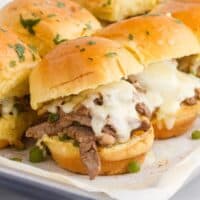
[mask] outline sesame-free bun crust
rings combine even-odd
[[[143,14],[148,11],[152,9],[158,2],[158,0],[117,0],[113,1],[103,0],[74,0],[79,3],[85,7],[89,10],[97,17],[103,20],[110,21],[117,21],[128,17],[133,16],[140,14]]]
[[[182,2],[183,1],[176,1],[170,0],[172,1],[168,1],[165,3],[161,4],[155,8],[155,9],[151,12],[157,14],[155,13],[164,14],[171,13],[172,16],[180,20],[185,24],[195,33],[199,40],[200,42],[200,0],[198,1],[192,1],[186,0]]]
[[[98,147],[98,152],[100,157],[101,163],[101,170],[99,175],[108,175],[123,174],[128,172],[128,166],[130,162],[135,161],[141,163],[144,161],[145,155],[150,149],[153,143],[154,137],[153,129],[152,128],[147,132],[140,132],[136,133],[127,143],[122,144],[118,144],[114,146],[110,147]],[[53,158],[59,166],[72,172],[83,174],[87,174],[87,170],[81,161],[80,157],[79,148],[75,146],[70,142],[65,142],[59,141],[57,137],[52,137],[44,136],[43,141],[47,146],[50,151]]]
[[[32,51],[29,47],[22,43],[14,33],[2,27],[0,27],[0,100],[14,96],[20,97],[29,94],[29,90],[28,79],[30,73],[33,67],[35,67],[38,62],[39,58],[37,54],[32,52]],[[24,48],[24,52],[23,55],[24,59],[20,61],[20,59],[17,52],[16,51],[16,46],[18,44],[19,48]],[[34,60],[33,58],[34,55]]]
[[[167,139],[173,137],[179,136],[183,134],[192,126],[194,122],[197,118],[200,104],[198,101],[198,104],[192,106],[182,105],[179,111],[177,112],[176,117],[175,123],[172,129],[167,129],[164,122],[165,121],[159,120],[155,118],[152,120],[152,124],[154,128],[154,132],[156,140],[157,139]]]
[[[40,55],[43,56],[56,45],[54,41],[56,37],[58,41],[65,39],[72,39],[83,36],[87,36],[89,35],[101,27],[100,24],[93,15],[76,3],[68,0],[57,1],[57,0],[46,1],[46,0],[16,0],[11,2],[1,10],[0,15],[0,21],[3,25],[8,27],[14,31],[25,43],[33,45],[38,48]],[[40,22],[33,26],[35,34],[31,33],[26,29],[23,26],[20,21],[20,15],[25,19],[40,19]]]
[[[127,48],[134,53],[143,64],[147,64],[154,63],[160,61],[183,57],[185,56],[199,53],[200,49],[199,44],[197,39],[194,35],[191,30],[182,23],[176,19],[167,16],[153,15],[144,15],[119,22],[106,27],[101,30],[97,31],[95,35],[100,36],[119,41],[121,43]]]
[[[39,66],[34,69],[30,77],[31,104],[33,109],[37,109],[44,103],[58,98],[80,93],[85,90],[98,88],[98,86],[118,81],[122,78],[126,77],[130,74],[135,74],[140,72],[143,70],[143,66],[139,64],[131,53],[125,49],[119,44],[113,41],[107,39],[95,37],[88,37],[86,38],[82,38],[67,42],[60,45],[47,55],[39,65]]]

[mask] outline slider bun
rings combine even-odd
[[[188,55],[195,54],[199,53],[200,49],[198,41],[189,28],[188,28],[182,23],[176,19],[167,16],[153,15],[146,15],[133,18],[113,24],[98,31],[95,35],[100,36],[119,41],[121,43],[132,52],[135,53],[139,60],[144,64],[148,64],[171,59],[183,57]]]
[[[200,104],[198,101],[198,104],[192,106],[182,105],[180,109],[177,113],[176,116],[176,120],[174,125],[172,129],[167,129],[165,125],[164,121],[161,121],[155,118],[152,120],[152,124],[154,128],[154,132],[156,140],[157,139],[165,139],[178,136],[183,134],[192,126],[198,115],[198,112]]]
[[[117,0],[113,1],[103,0],[74,0],[79,3],[85,7],[89,10],[97,17],[103,20],[110,21],[117,21],[121,19],[123,19],[127,17],[145,13],[146,12],[152,9],[158,2],[158,0]]]
[[[25,131],[32,123],[36,118],[36,113],[32,111],[28,112],[25,112],[21,113],[16,116],[12,115],[5,115],[0,117],[0,149],[3,148],[4,148],[9,145],[13,145],[18,146],[22,143],[20,141],[22,136]]]
[[[121,46],[121,45],[113,41],[107,39],[95,37],[87,37],[69,41],[58,46],[46,56],[44,58],[40,64],[33,71],[30,77],[31,104],[33,109],[37,109],[47,102],[58,98],[80,93],[85,90],[94,89],[101,85],[110,83],[121,80],[121,78],[126,77],[130,74],[135,74],[140,72],[143,70],[143,66],[139,64],[132,54]]]
[[[199,3],[191,3],[195,1],[194,0],[192,1],[187,0],[188,3],[184,3],[181,1],[168,1],[165,3],[161,4],[155,8],[152,12],[153,13],[157,13],[162,14],[171,13],[172,16],[180,20],[190,28],[191,28],[198,38],[200,41],[200,4],[200,0],[198,1],[197,0],[194,2],[199,2]]]
[[[11,97],[15,96],[19,97],[24,96],[24,95],[29,93],[28,78],[30,72],[34,66],[38,63],[38,59],[39,59],[38,55],[32,51],[29,47],[22,43],[18,38],[18,37],[11,32],[5,29],[0,27],[0,100]],[[24,59],[20,60],[18,53],[20,53],[23,51],[20,49],[24,49],[24,51],[23,55]],[[17,50],[18,48],[18,52],[17,54]]]
[[[15,0],[10,3],[0,11],[0,23],[8,27],[18,34],[21,40],[28,44],[31,44],[38,48],[40,55],[44,55],[56,45],[54,41],[57,38],[58,41],[65,39],[73,39],[78,37],[85,36],[89,35],[101,27],[99,22],[95,19],[96,18],[85,9],[80,7],[77,3],[67,0],[57,1],[53,0],[49,1],[45,0]],[[35,34],[29,32],[28,28],[25,29],[20,21],[20,14],[25,20],[36,19],[41,19],[38,23],[32,27],[35,33]]]
[[[101,170],[100,175],[110,175],[128,173],[128,164],[133,161],[136,161],[140,163],[144,161],[145,154],[151,149],[153,143],[154,137],[153,129],[151,128],[148,132],[144,132],[140,131],[140,132],[134,134],[130,140],[126,143],[120,144],[110,147],[98,147],[98,153],[100,157],[101,161]],[[44,136],[43,141],[46,145],[50,151],[53,158],[59,166],[72,172],[83,174],[87,174],[86,168],[81,161],[80,157],[79,148],[75,146],[70,142],[63,142],[58,140],[58,137],[52,137]]]

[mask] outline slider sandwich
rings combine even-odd
[[[27,46],[20,41],[13,33],[9,31],[4,28],[0,27],[0,148],[3,148],[9,145],[14,145],[17,147],[21,148],[21,138],[26,129],[32,124],[36,117],[36,113],[31,110],[29,103],[29,90],[28,77],[32,69],[37,63],[39,59],[38,55],[32,48]]]
[[[143,14],[151,10],[159,1],[157,0],[74,0],[82,5],[92,12],[95,16],[102,20],[114,22],[112,21],[118,21],[125,18],[136,15]]]
[[[145,155],[150,149],[152,145],[154,137],[153,131],[148,118],[148,109],[144,102],[143,95],[138,88],[127,80],[129,74],[137,74],[143,70],[143,66],[139,64],[132,54],[116,42],[106,39],[95,37],[88,37],[74,40],[61,44],[48,54],[44,58],[37,68],[34,69],[30,77],[31,104],[33,109],[37,110],[41,119],[41,123],[29,128],[26,133],[27,137],[39,139],[38,146],[42,145],[47,146],[53,158],[59,166],[73,172],[83,174],[88,174],[92,180],[96,175],[107,175],[122,174],[128,172],[128,167],[130,163],[134,161],[140,163],[143,161]]]
[[[53,48],[57,45],[67,40],[90,35],[96,30],[100,28],[100,24],[94,16],[90,12],[83,8],[78,4],[69,0],[15,0],[11,2],[0,11],[0,23],[12,30],[17,34],[22,41],[37,48],[41,56],[43,56],[47,53]]]
[[[200,80],[190,74],[184,73],[178,70],[179,66],[179,60],[187,56],[197,55],[200,51],[198,41],[190,29],[178,20],[168,16],[150,15],[146,15],[144,16],[136,17],[109,26],[97,32],[96,35],[118,41],[127,49],[135,55],[141,63],[145,65],[145,70],[136,77],[132,76],[129,79],[136,83],[139,82],[145,89],[143,93],[148,100],[146,104],[150,109],[152,116],[151,116],[156,138],[162,139],[180,135],[187,131],[197,117],[200,94]]]
[[[189,0],[187,1],[178,1],[172,0],[174,1],[168,1],[165,3],[161,4],[155,8],[152,12],[152,14],[165,14],[170,16],[170,15],[177,19],[181,21],[191,29],[198,39],[200,44],[200,1]],[[188,73],[192,73],[192,74],[197,76],[200,77],[200,52],[199,54],[190,56],[186,56],[180,59],[179,62],[179,68],[180,70]]]

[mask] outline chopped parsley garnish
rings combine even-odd
[[[65,7],[65,3],[63,2],[57,2],[57,6],[58,8],[62,8]]]
[[[25,19],[21,16],[23,15],[20,15],[20,22],[23,27],[28,30],[30,34],[35,35],[35,31],[34,31],[33,27],[37,25],[41,20],[40,18],[32,19]]]
[[[36,47],[32,45],[28,45],[29,48],[32,55],[32,58],[34,62],[36,60],[36,56],[35,55],[37,52],[37,48]]]
[[[12,60],[9,62],[9,67],[13,68],[14,67],[16,66],[16,61]]]
[[[109,52],[104,55],[107,57],[112,57],[117,56],[117,53],[115,52]]]
[[[59,120],[59,115],[54,113],[50,113],[48,117],[48,121],[52,123],[53,123]]]
[[[133,40],[134,38],[132,34],[129,34],[128,37],[129,40]]]
[[[193,131],[191,136],[193,140],[199,140],[200,138],[200,131],[198,130],[194,130],[196,131]]]
[[[97,43],[94,41],[90,41],[89,40],[88,45],[95,45]]]
[[[89,56],[88,60],[93,61],[94,59],[90,57]]]
[[[17,162],[22,162],[22,158],[14,157],[9,159]]]
[[[50,14],[46,16],[49,18],[51,18],[56,16],[56,14]]]
[[[61,39],[61,37],[58,33],[53,40],[53,42],[57,45],[63,42],[67,41],[67,39]]]
[[[113,0],[106,0],[108,1],[101,6],[105,7],[111,5],[112,1]]]
[[[82,48],[81,47],[80,52],[83,52],[87,49],[83,48]]]
[[[36,146],[32,148],[29,153],[29,161],[33,163],[38,163],[44,161],[45,159],[43,152],[39,147]]]
[[[18,56],[20,62],[24,61],[25,59],[24,52],[25,54],[25,47],[21,44],[18,43],[14,45],[14,48]]]

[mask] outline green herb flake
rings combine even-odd
[[[86,44],[91,45],[95,45],[97,43],[94,41],[90,41]]]
[[[58,33],[53,40],[54,44],[58,45],[59,44],[63,42],[67,41],[67,39],[61,39],[61,37]]]
[[[63,2],[59,2],[61,1],[57,2],[57,6],[58,8],[62,8],[65,7],[65,3]]]
[[[66,141],[71,139],[69,136],[65,135],[61,135],[60,137],[59,135],[59,140],[62,141]]]
[[[20,62],[23,62],[25,59],[24,52],[25,54],[25,48],[22,44],[18,43],[14,45],[14,48],[18,56]]]
[[[109,52],[104,55],[107,57],[113,57],[117,56],[117,53],[115,52]]]
[[[83,52],[87,49],[83,48],[82,48],[81,47],[80,52]]]
[[[88,59],[89,61],[93,61],[94,59],[90,57]]]
[[[29,153],[29,161],[33,163],[38,163],[44,161],[45,159],[43,152],[39,147],[36,146],[32,148]]]
[[[16,66],[16,61],[12,60],[9,62],[9,67],[13,68],[14,67]]]
[[[193,131],[191,136],[193,140],[197,140],[200,139],[200,130],[196,130],[194,131]]]
[[[35,26],[42,20],[40,18],[30,19],[25,19],[21,16],[23,15],[20,15],[20,22],[22,26],[26,29],[27,29],[30,34],[35,35],[35,32],[33,28],[35,27],[33,26]]]
[[[133,40],[134,39],[133,34],[129,34],[128,37],[129,40]]]
[[[59,115],[54,113],[50,113],[48,117],[48,121],[52,123],[53,123],[59,120]]]
[[[106,0],[108,1],[101,6],[104,7],[111,5],[112,1],[113,0]]]
[[[10,160],[18,162],[22,162],[22,158],[14,157],[12,158],[10,158]]]
[[[50,14],[46,16],[49,18],[56,17],[56,14]]]
[[[140,171],[140,167],[139,163],[138,163],[134,161],[130,163],[129,162],[128,169],[129,173],[136,173]]]

